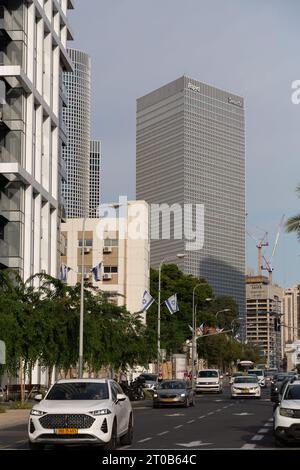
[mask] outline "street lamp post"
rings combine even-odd
[[[174,257],[167,257],[162,260],[159,266],[159,274],[158,295],[158,316],[157,337],[157,374],[159,374],[160,366],[161,340],[160,342],[161,336],[161,272],[163,264],[167,261],[171,261]],[[177,258],[181,259],[185,257],[185,254],[179,254],[181,253],[177,254]]]
[[[84,319],[84,273],[85,275],[84,268],[84,259],[85,237],[85,230],[87,215],[85,215],[83,219],[82,232],[82,237],[81,268],[81,284],[80,307],[80,315],[79,338],[79,359],[78,374],[79,378],[83,378],[83,341]],[[111,207],[115,209],[119,208],[122,204],[107,204],[106,207]],[[126,210],[127,208],[126,217],[126,224],[128,217],[128,205],[126,201]],[[126,243],[125,239],[125,271],[126,269]],[[126,294],[125,297],[126,299]]]
[[[198,287],[205,285],[207,286],[207,283],[199,283],[193,288],[192,305],[192,388],[194,388],[195,374],[195,367],[196,347],[196,318],[195,297],[195,292]],[[208,300],[212,300],[210,299],[205,299]]]
[[[80,308],[80,321],[79,342],[79,378],[83,378],[83,328],[84,306],[84,259],[85,237],[85,233],[86,215],[83,219],[82,233],[82,237],[81,268],[81,285]]]

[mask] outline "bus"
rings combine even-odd
[[[254,362],[249,360],[242,360],[237,364],[237,368],[239,372],[247,373],[249,369],[253,369],[254,366]]]

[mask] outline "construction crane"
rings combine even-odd
[[[269,246],[268,237],[268,232],[265,232],[263,237],[259,240],[251,233],[247,230],[247,234],[256,242],[256,246],[258,250],[258,265],[257,263],[258,271],[258,276],[260,276],[262,275],[262,271],[263,265],[262,267],[263,259],[263,252],[262,254],[263,247],[265,247]]]
[[[267,271],[269,276],[269,280],[271,284],[273,280],[273,273],[274,269],[272,265],[273,259],[276,252],[281,232],[284,225],[284,223],[285,215],[283,215],[280,221],[279,225],[274,244],[271,256],[268,261],[263,255],[263,259],[265,263],[265,266],[260,269]]]

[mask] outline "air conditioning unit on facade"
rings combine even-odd
[[[103,249],[103,253],[108,254],[106,253],[111,253],[112,252],[112,248],[110,247],[104,247]]]
[[[111,280],[112,279],[112,275],[108,273],[105,273],[103,276],[103,280]]]

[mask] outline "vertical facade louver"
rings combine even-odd
[[[74,7],[72,0],[0,0],[0,268],[12,268],[18,270],[24,279],[35,273],[44,272],[57,277],[58,271],[58,257],[60,253],[59,228],[63,210],[61,195],[61,180],[65,177],[64,164],[61,158],[61,148],[66,142],[66,135],[62,119],[62,109],[67,102],[62,82],[62,72],[72,72],[73,67],[66,48],[68,40],[73,39],[67,18],[67,10]]]

